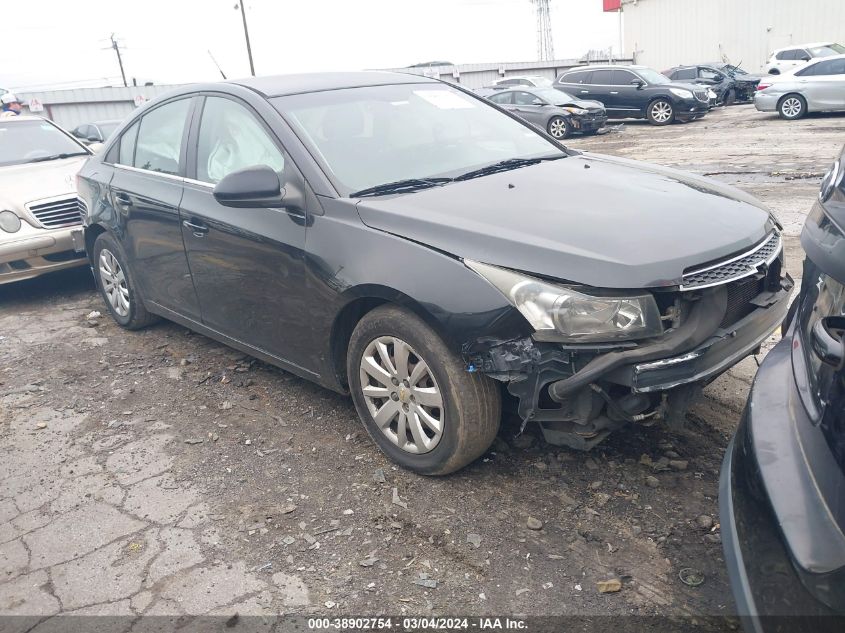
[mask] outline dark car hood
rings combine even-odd
[[[583,154],[404,195],[361,199],[357,208],[364,224],[458,256],[518,270],[599,287],[634,288],[677,285],[685,269],[747,249],[760,241],[773,226],[769,211],[755,199],[727,185],[668,168],[595,154]]]

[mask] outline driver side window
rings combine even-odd
[[[214,97],[207,97],[203,109],[199,132],[197,151],[197,179],[203,182],[215,184],[228,174],[247,167],[266,166],[280,173],[284,167],[284,156],[268,133],[255,117],[242,105],[228,98]]]
[[[517,105],[535,105],[534,102],[538,100],[538,97],[530,93],[522,91],[514,92],[514,103]]]

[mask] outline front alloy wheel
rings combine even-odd
[[[370,436],[388,457],[405,468],[426,475],[443,475],[456,471],[482,455],[493,441],[499,427],[501,412],[501,396],[499,384],[479,372],[468,371],[466,364],[425,321],[412,312],[395,305],[383,305],[366,314],[356,326],[350,338],[346,365],[349,387],[357,412]]]
[[[96,239],[93,246],[91,259],[101,294],[114,320],[122,327],[132,330],[139,329],[148,325],[155,321],[157,317],[147,311],[139,294],[133,271],[129,268],[125,254],[119,243],[108,233],[102,233]]]
[[[550,135],[559,140],[566,139],[571,135],[572,129],[571,125],[565,118],[557,116],[551,119],[548,124],[548,131]]]
[[[648,113],[648,117],[650,122],[656,125],[666,125],[672,122],[674,118],[674,112],[672,104],[668,101],[660,99],[654,102],[649,106]]]
[[[442,438],[444,419],[442,396],[428,365],[407,342],[395,337],[379,337],[368,345],[361,359],[360,374],[363,395],[370,413],[382,433],[394,444],[402,450],[413,454],[426,453],[435,448]]]

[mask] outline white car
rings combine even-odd
[[[831,42],[819,42],[817,43],[794,45],[778,49],[772,52],[764,67],[764,71],[769,74],[776,75],[784,73],[803,65],[811,60],[845,53],[845,46]]]
[[[755,107],[761,111],[777,111],[782,118],[792,120],[800,118],[809,112],[834,111],[845,111],[845,54],[841,54],[814,60],[798,68],[782,74],[763,78],[758,85],[754,98]]]
[[[81,238],[84,208],[80,205],[76,192],[76,174],[92,152],[51,121],[38,117],[21,115],[0,119],[0,285],[30,278],[69,267],[87,265]]]
[[[551,79],[541,76],[523,75],[521,76],[511,76],[497,80],[492,83],[492,87],[499,88],[507,88],[521,85],[523,86],[539,88],[550,88],[554,85]]]

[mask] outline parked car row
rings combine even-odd
[[[757,87],[754,103],[757,110],[767,112],[778,112],[781,118],[792,120],[798,119],[811,112],[845,112],[845,53],[816,59],[785,72],[766,77]]]

